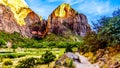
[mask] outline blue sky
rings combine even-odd
[[[111,16],[112,12],[118,8],[120,8],[120,0],[25,0],[29,7],[35,12],[44,18],[47,19],[47,18],[52,12],[52,11],[62,3],[69,3],[71,6],[73,8],[80,13],[82,13],[86,15],[90,24],[91,21],[94,21],[98,19],[103,16]]]

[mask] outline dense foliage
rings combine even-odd
[[[0,46],[5,45],[6,45],[6,41],[2,39],[0,39]]]
[[[42,55],[41,59],[43,62],[43,64],[46,64],[51,62],[55,60],[54,59],[57,57],[51,53],[53,52],[47,51],[46,52],[46,53]]]
[[[3,61],[3,65],[12,65],[14,63],[9,59],[7,59]]]
[[[117,9],[119,10],[115,10],[113,13],[113,16],[111,17],[105,17],[105,16],[98,20],[96,24],[95,22],[93,23],[94,27],[95,31],[94,31],[90,34],[85,37],[84,40],[86,44],[93,46],[97,49],[98,48],[104,48],[108,46],[112,46],[119,45],[120,43],[120,9]]]
[[[0,34],[0,45],[4,45],[8,42],[11,42],[12,44],[12,48],[15,49],[18,47],[25,48],[49,48],[47,47],[54,48],[66,48],[68,46],[72,46],[73,47],[74,46],[75,47],[82,44],[81,41],[83,42],[81,38],[80,39],[79,41],[73,41],[76,40],[77,37],[73,36],[74,37],[66,37],[58,36],[54,34],[51,34],[47,36],[43,39],[41,40],[37,40],[32,38],[22,37],[19,33],[15,32],[11,34],[9,33],[7,33],[3,31],[1,31]]]
[[[108,25],[103,28],[105,29],[102,29],[99,33],[100,36],[102,40],[106,41],[108,45],[116,45],[120,44],[120,29],[119,31],[120,27],[120,16],[116,16],[112,18],[108,21],[110,23]],[[102,37],[103,37],[103,38],[102,39]]]
[[[0,58],[17,58],[25,56],[27,54],[17,53],[0,53]]]
[[[47,53],[42,54],[41,58],[37,58],[31,57],[23,59],[19,61],[17,66],[15,67],[18,68],[35,68],[33,67],[39,64],[46,64],[51,62],[55,60],[54,59],[57,57],[51,53],[53,52],[47,51],[45,52]]]
[[[33,68],[33,66],[35,66],[37,62],[35,62],[39,59],[31,57],[29,58],[23,59],[19,61],[17,66],[15,67],[18,68]]]

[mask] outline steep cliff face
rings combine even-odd
[[[5,5],[0,4],[0,30],[7,31],[5,32],[13,33],[14,31],[19,32],[20,32],[16,21],[14,17],[14,15],[12,11],[11,11],[9,7],[3,6]]]
[[[62,4],[53,11],[51,15],[50,15],[48,19],[48,23],[50,23],[50,32],[60,35],[74,34],[77,35],[84,36],[86,33],[91,31],[90,26],[87,21],[87,17],[83,14],[77,12],[73,9],[71,7],[69,4],[64,3]]]
[[[11,33],[16,32],[20,33],[22,36],[30,37],[30,39],[33,35],[32,32],[32,28],[30,26],[32,25],[40,22],[40,17],[32,11],[29,13],[28,13],[26,17],[22,19],[25,21],[25,25],[23,25],[21,26],[18,22],[17,20],[16,22],[16,17],[15,19],[14,14],[11,10],[11,8],[4,5],[0,4],[0,30],[3,31]]]
[[[26,25],[25,21],[24,20],[24,19],[28,14],[29,13],[33,11],[30,9],[29,8],[25,2],[24,0],[13,0],[15,1],[11,0],[0,0],[0,3],[6,6],[11,8],[11,12],[12,11],[17,22],[20,26]]]
[[[47,25],[48,25],[46,20],[40,20],[39,16],[33,12],[30,12],[25,19],[26,25],[30,28],[29,31],[31,33],[32,37],[37,38],[44,38],[48,31],[48,29]]]

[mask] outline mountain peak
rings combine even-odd
[[[60,18],[71,16],[74,12],[75,14],[75,10],[71,8],[70,4],[64,3],[63,3],[54,10],[56,11],[53,11],[53,16],[56,17],[62,17]]]
[[[66,36],[70,35],[74,35],[72,34],[77,35],[84,36],[91,31],[91,29],[88,23],[87,18],[84,14],[80,13],[79,13],[70,6],[69,4],[64,3],[62,4],[55,9],[51,14],[48,19],[48,23],[51,23],[50,27],[50,31],[53,33],[60,35]]]
[[[17,24],[19,24],[21,26],[26,25],[25,20],[24,22],[24,18],[27,18],[25,17],[29,14],[28,13],[32,12],[32,11],[27,5],[24,0],[13,0],[15,1],[11,0],[0,0],[0,4],[1,3],[6,6],[10,7],[10,8],[13,13],[15,18],[16,18]]]
[[[20,9],[18,8],[19,9],[15,8],[17,9],[15,10],[13,10],[16,6],[8,4],[9,1],[10,1],[12,0],[7,0],[7,1],[4,0],[4,2],[5,4],[0,4],[0,31],[4,31],[10,33],[17,32],[21,34],[23,36],[32,38],[30,37],[32,37],[32,33],[30,32],[32,32],[32,28],[30,26],[33,24],[39,23],[39,25],[41,25],[40,21],[41,22],[40,18],[42,17],[39,16],[31,10],[28,8],[27,10],[26,6],[24,9],[24,7],[20,7]],[[18,9],[20,10],[18,11],[17,12]],[[0,2],[1,3],[1,0]]]

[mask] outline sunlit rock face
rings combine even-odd
[[[43,38],[47,33],[46,27],[47,29],[46,22],[48,21],[43,21],[41,16],[39,16],[30,9],[27,5],[24,0],[13,0],[15,1],[11,0],[0,0],[0,3],[3,5],[0,7],[1,11],[0,9],[1,16],[0,17],[0,21],[3,21],[1,22],[0,23],[0,30],[3,30],[10,33],[17,32],[21,34],[23,36],[30,37],[30,38],[34,37],[38,37]],[[42,26],[37,29],[36,30],[37,34],[34,34],[34,30],[35,32],[34,28],[37,27],[36,24],[40,26]],[[33,26],[35,27],[30,27]],[[5,7],[2,7],[3,6]]]
[[[11,11],[12,11],[17,22],[20,26],[26,25],[25,21],[24,20],[24,19],[27,15],[28,13],[32,12],[31,9],[30,10],[24,0],[0,0],[0,4],[1,3],[6,6],[10,7]]]
[[[71,7],[69,4],[64,3],[62,4],[55,9],[48,18],[48,23],[50,23],[50,32],[60,35],[74,34],[77,35],[84,36],[86,33],[91,31],[90,25],[89,25],[87,21],[87,17],[83,14],[79,13],[72,8]]]
[[[11,33],[16,32],[20,32],[20,31],[17,24],[16,20],[15,20],[13,12],[11,11],[9,7],[3,6],[5,5],[0,4],[0,30],[5,31]]]
[[[54,15],[57,17],[65,17],[69,14],[66,13],[69,13],[70,7],[70,5],[68,4],[62,4],[54,11]]]
[[[34,24],[39,23],[38,25],[42,24],[39,22],[41,21],[39,16],[32,11],[30,13],[29,12],[25,18],[23,18],[25,25],[22,25],[22,26],[19,24],[18,23],[16,20],[15,16],[14,18],[14,13],[12,12],[10,7],[8,6],[6,6],[2,4],[0,4],[0,31],[3,31],[11,33],[16,32],[20,33],[22,36],[28,37],[32,38],[33,37],[32,30],[31,32],[32,28],[30,26]]]
[[[74,16],[76,16],[74,15],[78,13],[73,9],[71,7],[69,4],[64,3],[62,4],[53,11],[52,16],[55,17],[66,18],[67,17]]]

